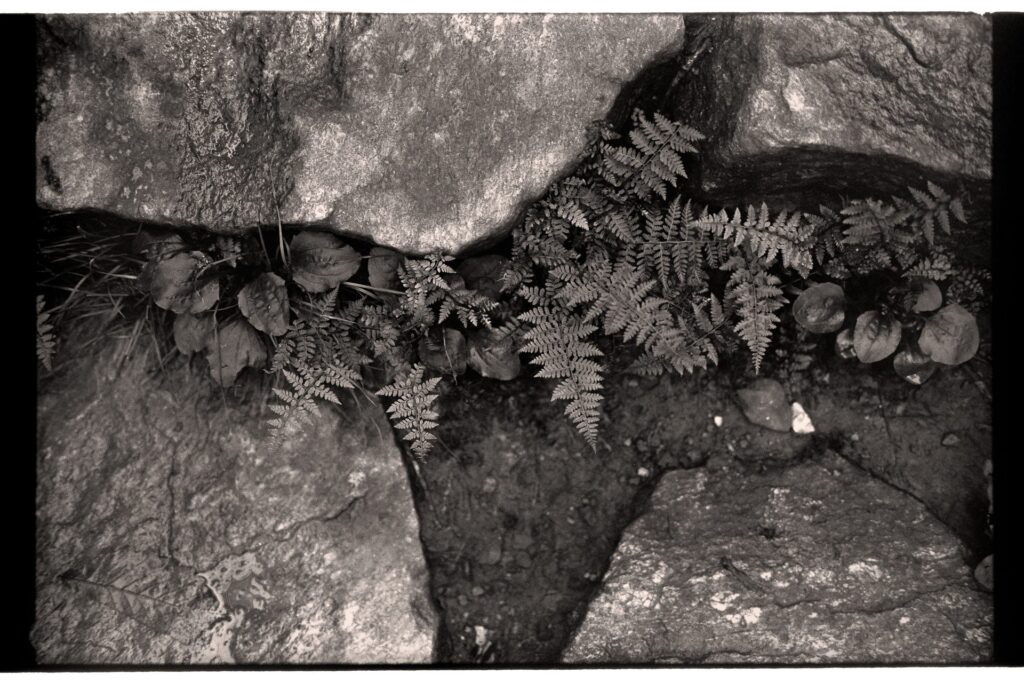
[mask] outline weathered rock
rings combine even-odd
[[[37,201],[54,209],[99,208],[134,218],[200,225],[225,234],[276,221],[278,203],[283,222],[327,224],[340,233],[358,234],[403,251],[456,250],[493,235],[560,174],[569,170],[586,146],[588,124],[606,114],[623,84],[650,63],[681,49],[684,23],[680,15],[472,15],[170,14],[52,16],[40,19],[39,123],[37,133]]]
[[[110,355],[88,359],[41,396],[38,408],[37,618],[32,637],[41,664],[286,663],[410,663],[431,661],[437,619],[429,599],[427,573],[406,472],[381,414],[370,412],[345,422],[331,411],[304,433],[288,436],[281,448],[268,448],[258,400],[248,409],[224,403],[212,383],[182,367],[167,369],[163,378],[148,375],[141,359],[130,360],[117,378],[109,377]]]
[[[991,404],[981,393],[965,370],[944,368],[919,388],[888,377],[877,390],[865,392],[859,379],[865,379],[860,368],[833,377],[830,390],[818,392],[815,398],[815,425],[820,432],[843,436],[847,442],[842,454],[853,462],[924,503],[932,513],[957,533],[967,546],[968,558],[976,562],[992,551],[992,543],[986,518],[989,505],[985,464],[992,456]],[[953,444],[943,444],[944,435],[954,429],[963,437]]]
[[[791,405],[787,401],[784,388],[777,380],[762,378],[752,382],[747,386],[737,391],[737,399],[745,416],[751,423],[778,431],[786,432],[791,429],[792,415]]]
[[[703,150],[702,190],[725,204],[766,199],[817,208],[817,202],[844,195],[903,193],[907,183],[923,186],[926,177],[942,184],[964,179],[982,188],[991,176],[990,158],[992,141],[991,28],[989,17],[961,14],[893,15],[760,15],[703,17],[704,38],[710,47],[696,64],[697,77],[683,81],[675,112],[709,135]]]
[[[564,656],[566,662],[748,663],[843,662],[977,662],[991,658],[992,603],[988,595],[979,591],[961,557],[955,537],[915,501],[863,473],[832,453],[814,461],[762,474],[743,471],[733,460],[713,459],[706,470],[672,472],[662,479],[646,512],[624,534],[599,593]]]

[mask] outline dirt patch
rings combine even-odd
[[[846,363],[822,355],[811,369],[787,373],[785,360],[761,372],[782,379],[790,399],[803,402],[818,430],[808,435],[776,432],[749,424],[734,401],[735,388],[750,380],[741,373],[703,373],[687,378],[640,378],[623,375],[609,379],[599,447],[592,452],[573,430],[544,383],[522,379],[507,383],[465,376],[443,399],[438,453],[419,465],[417,500],[422,538],[432,573],[431,590],[442,615],[437,654],[441,662],[543,663],[557,661],[602,583],[612,555],[626,526],[642,512],[661,475],[673,469],[700,467],[717,452],[753,473],[788,469],[835,446],[847,458],[904,493],[923,501],[932,513],[960,536],[965,563],[985,551],[988,539],[977,534],[986,527],[983,464],[991,455],[990,403],[974,385],[977,369],[950,369],[933,379],[935,388],[916,388],[895,376],[891,369]],[[891,416],[922,414],[927,409],[933,418],[902,420],[913,427],[913,435],[892,435],[883,425]],[[920,475],[910,483],[871,464],[875,462],[904,462],[903,473],[933,471],[931,481]],[[948,433],[960,433],[959,452],[940,444]],[[944,470],[934,465],[953,458],[958,467]],[[758,532],[770,540],[775,530],[766,527]],[[965,396],[971,399],[972,410],[963,410]]]

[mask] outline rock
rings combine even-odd
[[[807,413],[799,402],[794,402],[791,407],[792,417],[792,428],[795,434],[809,434],[815,431],[812,421]]]
[[[915,500],[868,476],[832,453],[787,469],[752,475],[721,457],[702,470],[666,473],[653,495],[648,510],[627,529],[610,564],[605,581],[562,659],[568,663],[664,664],[723,663],[961,663],[987,661],[992,657],[992,604],[990,596],[975,589],[969,568],[962,562],[956,538]]]
[[[894,376],[880,375],[886,382],[884,388],[869,391],[870,401],[857,405],[856,378],[864,374],[856,368],[843,369],[830,390],[817,392],[815,396],[815,426],[820,434],[850,435],[851,446],[843,455],[876,476],[923,502],[933,514],[957,533],[966,546],[970,559],[976,562],[993,550],[986,519],[989,504],[985,463],[992,455],[992,433],[978,427],[992,422],[991,403],[983,399],[964,371],[945,368],[922,386],[911,386]],[[940,435],[955,431],[971,438],[960,438],[956,444],[939,447]],[[895,418],[893,404],[899,404],[894,395],[907,397],[905,415]],[[885,401],[884,416],[879,410],[880,395],[894,397]]]
[[[960,441],[959,437],[954,433],[951,432],[944,434],[941,440],[941,445],[946,446],[953,446],[957,445]]]
[[[974,571],[974,576],[978,583],[988,592],[992,592],[994,587],[993,574],[993,555],[988,555],[977,566]]]
[[[746,418],[753,424],[778,431],[789,431],[791,427],[792,412],[790,404],[787,402],[784,389],[778,381],[772,379],[762,378],[737,391],[737,398],[740,406]]]
[[[265,418],[230,401],[225,405],[219,392],[206,377],[194,375],[181,363],[171,363],[162,377],[149,374],[141,358],[130,359],[115,380],[104,375],[112,365],[109,355],[84,359],[65,378],[54,380],[38,399],[37,621],[31,637],[41,663],[87,665],[241,663],[423,663],[431,661],[437,621],[428,591],[427,571],[407,477],[394,442],[380,438],[376,425],[389,435],[381,413],[345,418],[330,410],[305,433],[288,436],[277,450],[265,446]]]
[[[51,15],[40,19],[37,151],[37,202],[52,210],[101,209],[134,219],[203,226],[220,233],[238,233],[253,226],[276,223],[278,204],[284,223],[323,224],[403,251],[456,250],[495,236],[554,180],[572,167],[587,146],[589,122],[605,117],[623,85],[648,66],[681,50],[684,19],[679,15],[424,15],[348,15],[317,13]]]
[[[844,196],[904,194],[907,183],[923,187],[925,177],[949,186],[964,178],[972,192],[988,193],[987,184],[991,176],[992,54],[990,18],[971,14],[886,15],[844,14],[802,15],[769,15],[713,16],[702,21],[710,48],[695,65],[697,76],[681,84],[673,115],[685,118],[709,137],[703,149],[702,191],[727,205],[765,199],[772,206],[783,202],[814,211],[818,202]]]

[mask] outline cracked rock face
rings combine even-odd
[[[896,193],[909,183],[923,185],[925,176],[939,183],[962,180],[979,189],[991,179],[992,53],[990,20],[980,15],[752,15],[706,20],[708,48],[696,79],[687,83],[678,99],[676,116],[686,117],[708,135],[702,179],[703,192],[727,203],[769,199],[813,202],[807,209],[814,210],[824,184],[831,193]]]
[[[704,470],[673,472],[664,476],[651,500],[650,509],[625,532],[600,590],[563,660],[569,662],[752,663],[845,662],[960,663],[986,661],[991,657],[992,604],[989,596],[977,590],[955,537],[918,503],[827,452],[824,456],[792,467],[762,473],[744,472],[735,461],[717,457]]]
[[[226,234],[277,221],[277,200],[284,223],[320,223],[403,251],[456,250],[489,237],[508,223],[556,177],[570,169],[587,146],[587,124],[606,115],[623,84],[651,63],[682,48],[683,18],[679,15],[460,15],[202,14],[163,14],[52,16],[40,19],[37,151],[37,201],[52,209],[99,208],[132,218],[205,226]]]
[[[148,374],[142,359],[130,359],[115,378],[109,355],[84,361],[40,396],[38,406],[37,619],[31,636],[41,664],[338,663],[429,663],[437,623],[427,589],[427,571],[407,476],[382,414],[364,405],[344,417],[330,411],[303,434],[290,436],[280,448],[268,448],[258,400],[226,405],[210,382],[172,364],[163,377]]]

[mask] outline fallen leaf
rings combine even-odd
[[[854,330],[854,349],[859,360],[863,363],[872,363],[884,359],[897,350],[902,334],[900,323],[889,316],[884,316],[877,311],[868,311],[858,316]]]
[[[219,284],[216,278],[202,278],[203,270],[212,262],[207,255],[197,251],[176,253],[167,257],[149,261],[145,267],[145,277],[149,284],[150,292],[157,306],[178,313],[199,313],[212,307],[219,297]]]
[[[420,339],[418,350],[420,359],[425,365],[445,373],[460,375],[465,372],[467,361],[467,347],[465,338],[460,331],[450,328],[434,328],[431,333]]]
[[[286,284],[283,278],[272,272],[264,272],[245,286],[238,294],[239,309],[249,322],[257,329],[273,336],[283,335],[288,330],[290,309]]]
[[[512,380],[518,376],[521,370],[521,362],[514,344],[513,335],[487,328],[481,328],[471,333],[469,339],[469,366],[484,377],[492,378],[504,381]]]
[[[292,238],[290,245],[292,274],[294,281],[307,291],[314,293],[327,292],[356,274],[361,262],[361,256],[341,239],[329,233],[310,231],[304,231]]]
[[[183,354],[188,355],[205,349],[214,330],[214,322],[212,313],[198,316],[187,313],[180,313],[175,318],[173,326],[173,335],[176,347]]]
[[[918,341],[921,350],[935,362],[947,365],[957,365],[972,359],[979,348],[980,338],[975,316],[958,304],[950,304],[939,310],[926,321]]]
[[[226,388],[233,386],[238,374],[246,367],[257,367],[264,364],[267,357],[266,350],[258,332],[245,320],[238,319],[224,325],[213,335],[209,336],[207,348],[207,358],[210,364],[211,374],[214,380]]]
[[[840,329],[845,318],[845,295],[843,290],[840,286],[833,283],[820,283],[812,286],[801,293],[793,305],[793,313],[796,320],[800,325],[809,331],[817,334],[830,333]]]
[[[936,364],[925,354],[917,348],[907,348],[897,353],[894,357],[893,365],[896,373],[911,384],[921,385],[933,375],[937,368]]]
[[[370,251],[368,263],[369,284],[374,287],[385,289],[395,289],[399,283],[398,276],[398,270],[403,260],[403,256],[393,250],[382,247],[375,247]]]

